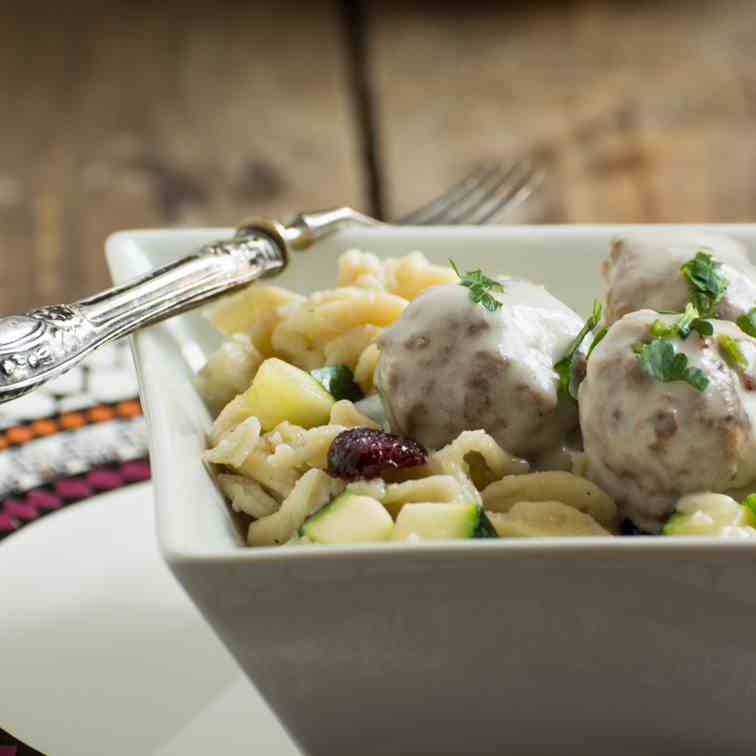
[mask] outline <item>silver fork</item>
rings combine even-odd
[[[276,275],[288,265],[291,251],[306,249],[319,240],[348,225],[384,225],[373,218],[346,207],[298,215],[286,224],[266,218],[254,218],[239,228],[232,238],[206,244],[195,253],[149,273],[138,279],[71,304],[51,305],[34,310],[22,316],[12,316],[0,319],[0,403],[22,395],[65,372],[103,344],[129,334],[141,328],[198,306],[225,292],[250,283],[260,277]],[[495,166],[478,169],[426,205],[396,222],[402,225],[483,224],[525,200],[536,188],[542,177],[528,162],[518,162],[505,167]]]

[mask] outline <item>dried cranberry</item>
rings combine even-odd
[[[378,477],[384,470],[424,465],[428,458],[426,450],[412,440],[393,434],[370,428],[359,427],[343,431],[337,435],[330,447],[328,454],[328,474],[334,477],[346,480],[368,479]]]

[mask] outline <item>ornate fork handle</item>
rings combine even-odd
[[[101,345],[156,322],[188,310],[236,287],[247,284],[262,276],[278,274],[287,266],[289,248],[303,249],[348,223],[369,225],[377,222],[346,207],[299,215],[288,226],[261,217],[238,229],[234,238],[207,244],[195,253],[128,283],[72,304],[51,305],[34,310],[24,315],[0,319],[0,403],[15,398],[68,370]]]

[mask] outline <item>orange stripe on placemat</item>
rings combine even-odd
[[[8,443],[15,444],[22,444],[32,439],[35,434],[32,428],[27,426],[16,426],[6,430],[6,439]]]
[[[122,401],[115,405],[102,404],[92,407],[85,411],[78,411],[65,413],[57,417],[35,419],[31,424],[14,426],[0,433],[0,450],[6,449],[8,445],[17,445],[26,443],[36,437],[48,436],[58,432],[81,428],[89,424],[104,422],[112,420],[116,417],[126,419],[142,416],[142,408],[138,399]]]
[[[60,416],[58,421],[62,429],[70,429],[79,428],[87,424],[87,422],[83,414],[75,412],[67,413]]]
[[[30,425],[36,435],[41,436],[49,435],[55,433],[58,429],[58,425],[54,420],[48,419],[37,419]]]
[[[121,417],[135,417],[142,414],[142,409],[139,400],[127,400],[129,401],[124,401],[117,404],[115,409],[117,414]]]
[[[103,405],[99,405],[88,410],[86,414],[89,420],[96,423],[111,420],[115,415],[114,409],[111,407]]]

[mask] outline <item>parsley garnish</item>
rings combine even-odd
[[[740,329],[750,336],[756,337],[756,306],[747,313],[737,318],[736,323]]]
[[[494,312],[502,306],[502,303],[492,296],[490,292],[495,292],[499,293],[504,291],[502,284],[496,280],[487,276],[480,270],[468,271],[463,274],[461,274],[456,264],[450,259],[449,264],[460,279],[460,284],[469,289],[471,301],[480,305],[490,312]]]
[[[694,330],[698,332],[701,337],[713,335],[713,326],[708,320],[701,318],[695,318],[690,324],[690,330]],[[681,333],[681,338],[686,338],[687,334],[683,337]]]
[[[747,367],[748,363],[740,348],[736,339],[730,336],[721,333],[718,338],[720,349],[724,355],[727,362],[733,367]]]
[[[601,342],[608,332],[608,328],[604,326],[596,332],[592,341],[586,354],[586,361],[589,357],[596,346]]]
[[[750,494],[745,497],[741,503],[744,507],[748,508],[756,516],[756,494]]]
[[[592,313],[568,348],[564,357],[553,365],[559,377],[559,383],[558,390],[561,395],[577,399],[571,389],[571,381],[573,364],[577,351],[585,338],[600,322],[602,314],[602,305],[598,300],[594,300]],[[589,354],[606,333],[606,329],[602,329],[594,338],[587,354]]]
[[[699,368],[689,367],[687,357],[684,353],[676,351],[673,345],[668,339],[657,338],[649,343],[636,344],[633,349],[636,353],[641,370],[654,379],[661,382],[667,382],[684,381],[701,392],[707,387],[709,380]]]
[[[676,322],[670,325],[659,319],[655,320],[652,324],[650,328],[651,335],[658,338],[664,338],[678,336],[683,340],[687,338],[691,330],[697,331],[701,337],[713,335],[713,328],[710,322],[700,317],[698,311],[693,305],[689,303],[684,311]]]
[[[728,281],[719,271],[721,264],[710,255],[700,250],[694,258],[683,264],[680,269],[684,277],[687,278],[691,296],[691,301],[703,318],[714,317],[716,306],[722,298],[728,286]]]

